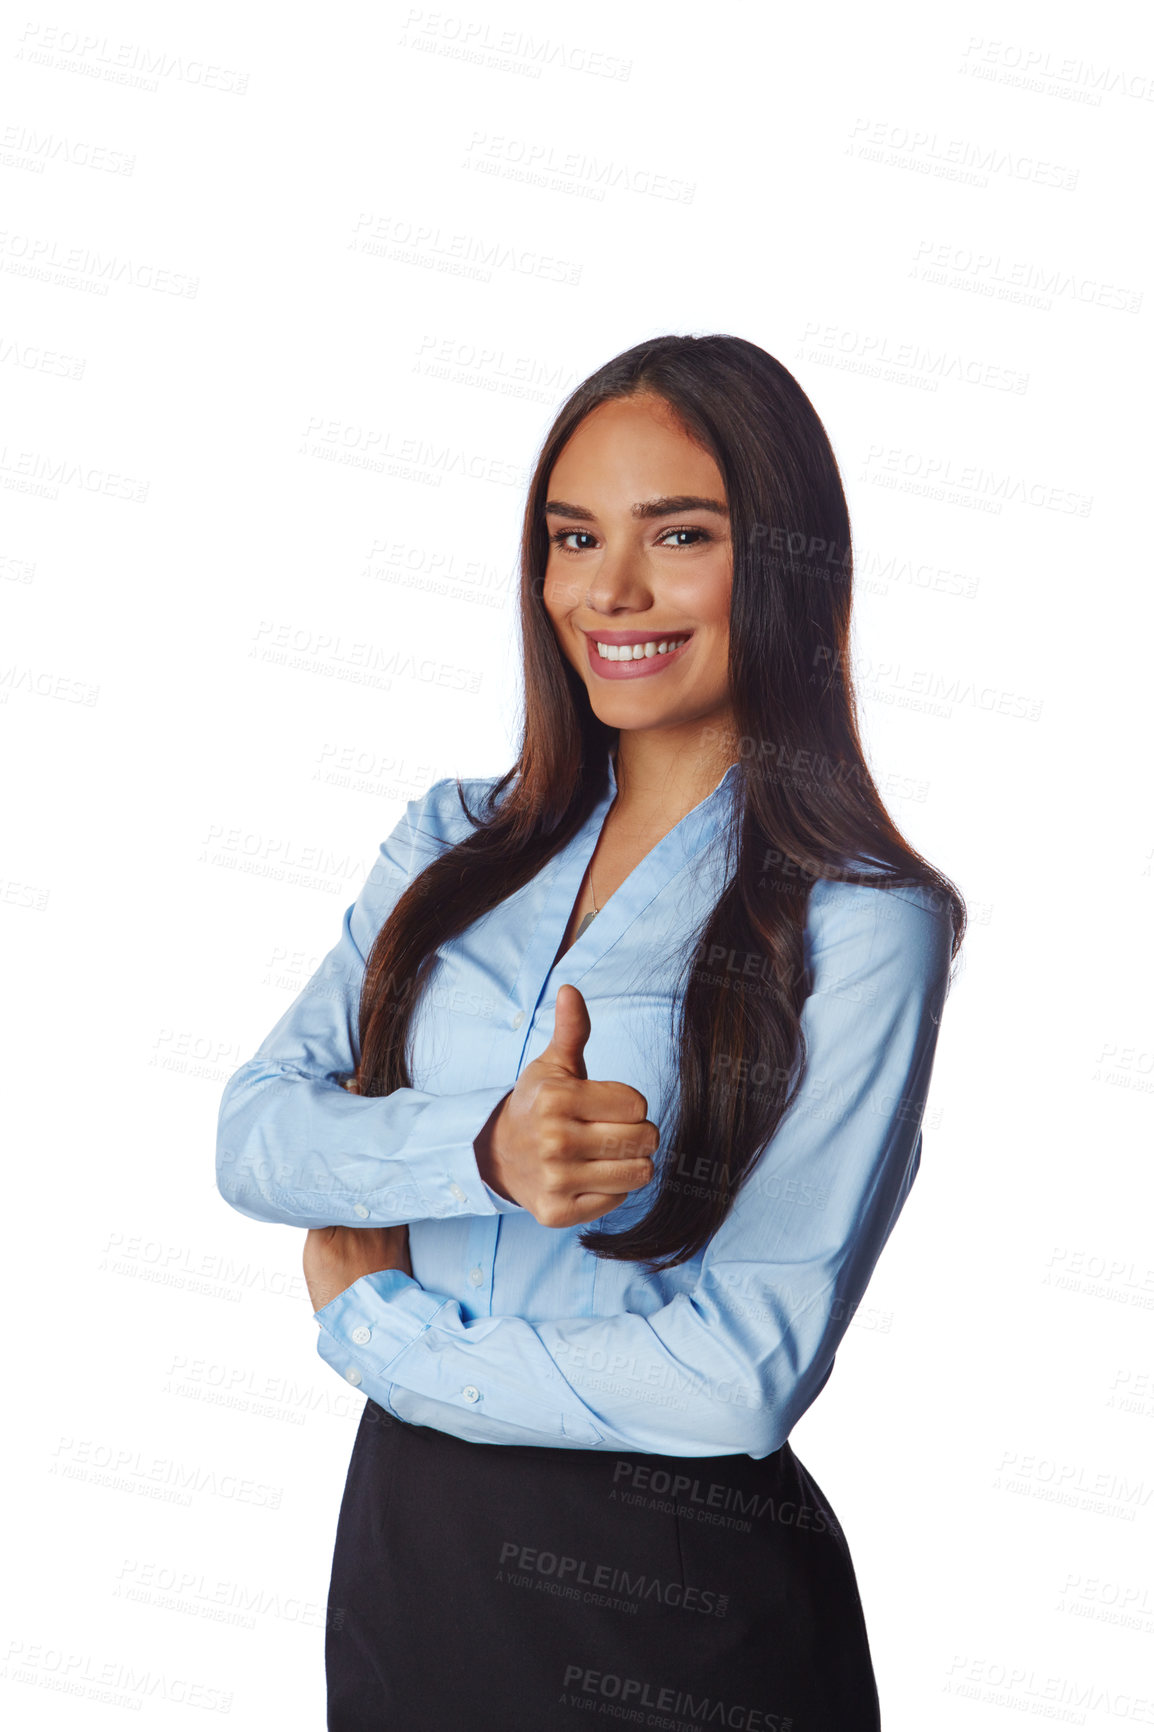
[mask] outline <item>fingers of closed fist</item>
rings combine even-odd
[[[644,1093],[621,1081],[590,1079],[558,1061],[557,1053],[549,1049],[527,1066],[498,1109],[480,1158],[491,1164],[505,1194],[530,1211],[544,1225],[562,1227],[592,1220],[618,1206],[631,1192],[650,1183],[660,1138],[657,1127],[647,1119],[648,1103]]]
[[[561,1197],[541,1203],[534,1213],[539,1224],[556,1229],[585,1224],[611,1212],[625,1200],[625,1193],[606,1194],[582,1193],[575,1197]]]
[[[657,1153],[660,1137],[657,1127],[648,1119],[636,1122],[602,1121],[589,1124],[587,1128],[592,1134],[585,1146],[587,1155],[596,1153],[602,1158],[651,1160]]]
[[[542,1226],[565,1227],[590,1221],[618,1207],[632,1192],[649,1185],[655,1168],[648,1154],[637,1155],[634,1149],[619,1150],[615,1127],[595,1126],[571,1127],[587,1134],[583,1138],[570,1136],[568,1151],[552,1159],[540,1158],[532,1199],[526,1204]]]
[[[641,1123],[647,1118],[648,1104],[645,1096],[630,1085],[614,1081],[570,1079],[554,1079],[543,1083],[537,1098],[537,1109],[548,1116],[553,1114],[586,1122],[610,1121],[623,1124]]]
[[[583,1193],[610,1192],[625,1194],[648,1185],[653,1175],[653,1163],[647,1158],[639,1160],[602,1159],[584,1161],[571,1171],[569,1184],[565,1187],[570,1198]]]
[[[544,1178],[559,1169],[584,1168],[589,1162],[616,1163],[631,1183],[648,1182],[659,1141],[657,1129],[648,1121],[626,1126],[616,1122],[557,1120],[544,1123],[538,1132],[535,1147],[536,1160]]]

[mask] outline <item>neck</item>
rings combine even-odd
[[[707,797],[739,754],[737,736],[728,718],[664,730],[618,730],[614,769],[617,785],[616,811],[628,814],[635,823],[658,822],[671,818],[674,822]]]

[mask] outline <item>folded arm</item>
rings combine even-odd
[[[395,1270],[366,1274],[316,1313],[320,1357],[396,1417],[472,1440],[699,1456],[743,1452],[759,1458],[780,1447],[820,1390],[918,1170],[922,1119],[950,966],[950,928],[924,892],[840,886],[825,896],[816,926],[812,987],[802,1015],[809,1057],[802,1087],[703,1255],[697,1284],[654,1312],[530,1323],[514,1315],[465,1319],[458,1302]]]

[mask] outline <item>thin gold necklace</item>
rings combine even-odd
[[[584,915],[574,936],[574,944],[600,911],[596,901],[592,872],[592,856],[587,870],[590,892],[593,902],[593,910]],[[616,804],[617,794],[616,792],[610,806],[610,812]]]

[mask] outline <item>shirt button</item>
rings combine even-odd
[[[348,1382],[355,1386],[359,1386],[362,1381],[362,1376],[360,1371],[354,1366],[347,1368],[345,1373],[345,1377]]]
[[[472,1403],[476,1402],[480,1397],[480,1392],[474,1385],[466,1385],[461,1392],[465,1399]]]
[[[368,1217],[369,1213],[369,1209],[364,1205],[358,1203],[354,1208],[354,1212],[358,1217],[363,1219]]]
[[[514,1016],[512,1020],[512,1025],[514,1029],[519,1029],[524,1020],[524,1013],[518,1011]]]
[[[484,1270],[479,1266],[472,1268],[469,1274],[469,1280],[474,1285],[478,1285],[482,1283],[484,1279]]]
[[[467,1200],[465,1191],[455,1181],[449,1188],[452,1195],[461,1202]]]
[[[361,1345],[367,1344],[371,1338],[371,1330],[365,1326],[359,1326],[352,1331],[351,1337],[354,1343]]]

